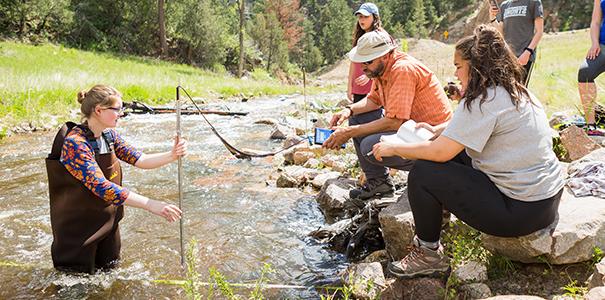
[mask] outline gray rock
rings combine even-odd
[[[501,254],[514,260],[526,263],[540,262],[544,259],[551,264],[570,264],[590,260],[595,246],[605,250],[605,200],[594,197],[575,198],[566,188],[560,203],[557,220],[548,227],[526,236],[515,238],[503,238],[482,234],[482,241],[484,246],[491,251]]]
[[[415,233],[414,228],[414,221],[413,217],[407,196],[407,191],[404,190],[396,203],[390,205],[384,209],[379,214],[379,220],[383,236],[385,243],[385,247],[390,256],[395,260],[401,259],[410,252],[407,249],[411,243]]]
[[[465,299],[481,299],[491,297],[492,295],[491,289],[484,283],[471,283],[469,284],[461,285],[460,290],[463,292],[466,297]]]
[[[294,129],[283,125],[277,124],[273,126],[273,130],[270,136],[270,139],[286,139],[286,137],[292,135],[296,135],[296,133]]]
[[[291,175],[284,172],[282,172],[276,181],[276,186],[280,188],[293,188],[298,186],[298,182],[296,178],[292,177]]]
[[[380,293],[382,289],[386,288],[386,280],[380,263],[376,262],[372,263],[363,263],[351,265],[347,270],[348,278],[348,284],[350,284],[352,288],[352,292],[354,299],[375,299]]]
[[[314,158],[311,158],[305,162],[303,166],[306,168],[318,169],[321,165],[321,163],[318,159]],[[314,187],[318,188],[322,188],[320,187],[323,186],[323,182],[321,185],[317,186],[314,185]]]
[[[326,182],[321,189],[317,197],[317,201],[328,223],[332,223],[337,219],[346,216],[345,207],[345,203],[349,198],[349,190],[355,186],[355,180],[341,178],[343,179],[334,179],[326,181]]]
[[[605,258],[595,265],[595,269],[593,273],[589,279],[588,289],[592,289],[592,288],[605,286]]]
[[[590,289],[588,293],[584,295],[584,299],[587,300],[601,300],[605,299],[605,287],[598,287]]]
[[[286,166],[280,174],[278,178],[276,183],[278,187],[296,187],[304,185],[305,183],[313,180],[319,173],[319,171],[315,169],[310,169],[299,166]]]
[[[287,136],[282,145],[285,148],[291,147],[291,146],[304,143],[303,140],[305,140],[301,137],[296,135],[290,135],[288,136]]]
[[[341,173],[337,172],[328,172],[326,173],[322,173],[318,175],[313,179],[312,183],[313,187],[320,189],[327,181],[332,179],[336,179],[341,176]]]
[[[461,265],[457,266],[453,273],[461,282],[466,283],[481,282],[489,280],[487,274],[487,269],[485,265],[479,262],[473,261],[469,261],[467,262],[463,262]]]
[[[312,158],[315,158],[315,154],[312,152],[300,151],[296,151],[293,156],[294,164],[297,165],[302,165]]]

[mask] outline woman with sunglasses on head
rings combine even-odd
[[[78,96],[84,121],[79,125],[69,122],[61,129],[55,138],[51,152],[46,161],[49,183],[51,224],[54,238],[51,251],[55,268],[68,271],[94,273],[97,268],[110,268],[116,265],[119,258],[121,244],[118,224],[123,216],[123,205],[142,208],[171,222],[180,219],[181,211],[177,206],[150,199],[122,187],[122,174],[119,160],[144,169],[157,168],[172,162],[186,154],[186,140],[176,140],[171,151],[154,154],[144,154],[126,143],[115,129],[118,119],[123,115],[123,105],[120,92],[110,86],[96,85],[89,90],[80,92]]]
[[[381,30],[382,28],[378,7],[374,4],[369,2],[361,5],[355,13],[357,19],[353,35],[353,47],[357,46],[357,43],[359,39],[364,33],[376,30]],[[360,63],[352,62],[351,61],[349,69],[347,96],[349,100],[355,103],[364,98],[370,91],[372,84],[371,79],[366,76],[363,71]]]
[[[562,169],[552,149],[552,139],[548,122],[543,106],[523,85],[523,71],[522,67],[498,30],[486,25],[480,25],[472,35],[459,41],[455,48],[454,62],[456,69],[456,76],[460,81],[462,99],[449,124],[431,128],[438,136],[430,141],[408,144],[393,144],[379,143],[374,146],[373,153],[379,161],[384,157],[397,156],[416,160],[408,178],[408,197],[414,218],[416,234],[413,241],[413,250],[401,260],[390,264],[389,271],[396,276],[406,278],[446,271],[450,267],[439,241],[442,222],[442,210],[446,209],[470,226],[487,234],[504,237],[516,237],[526,235],[549,226],[555,219],[564,184]]]

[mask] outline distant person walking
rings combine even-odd
[[[580,66],[578,73],[578,88],[581,101],[587,126],[586,128],[588,135],[604,136],[604,132],[597,128],[595,116],[595,108],[597,96],[597,87],[594,81],[597,77],[605,71],[605,54],[603,54],[603,48],[605,44],[605,20],[603,20],[603,11],[605,8],[605,0],[594,0],[590,30],[590,35],[592,44],[586,56],[585,60]]]
[[[506,41],[511,47],[518,59],[518,62],[525,68],[525,74],[523,82],[526,87],[528,85],[533,67],[536,60],[536,53],[537,47],[542,37],[544,28],[544,20],[543,7],[540,0],[505,0],[498,8],[496,0],[490,1],[490,16],[498,29],[503,34]]]

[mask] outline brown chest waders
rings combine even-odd
[[[54,140],[51,152],[46,159],[46,165],[49,183],[50,211],[53,240],[51,250],[54,267],[60,270],[83,272],[93,274],[97,268],[109,268],[115,265],[119,257],[121,245],[118,223],[123,218],[123,206],[116,206],[96,196],[77,179],[68,172],[59,160],[65,136],[76,124],[68,121],[59,131]],[[114,183],[121,185],[122,177],[120,163],[113,151],[106,154],[96,154],[99,150],[95,149],[95,159],[105,177]],[[87,130],[87,140],[94,140],[93,133]]]

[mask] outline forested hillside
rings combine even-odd
[[[303,66],[311,72],[340,59],[350,48],[352,32],[355,21],[353,13],[363,1],[329,0],[150,0],[0,0],[0,34],[3,38],[35,43],[52,42],[83,49],[156,57],[213,70],[227,70],[236,75],[260,67],[282,78]],[[461,20],[471,16],[485,0],[377,0],[384,26],[394,37],[437,37]],[[543,0],[547,32],[588,27],[590,19],[592,0]],[[240,67],[240,56],[244,58]]]

